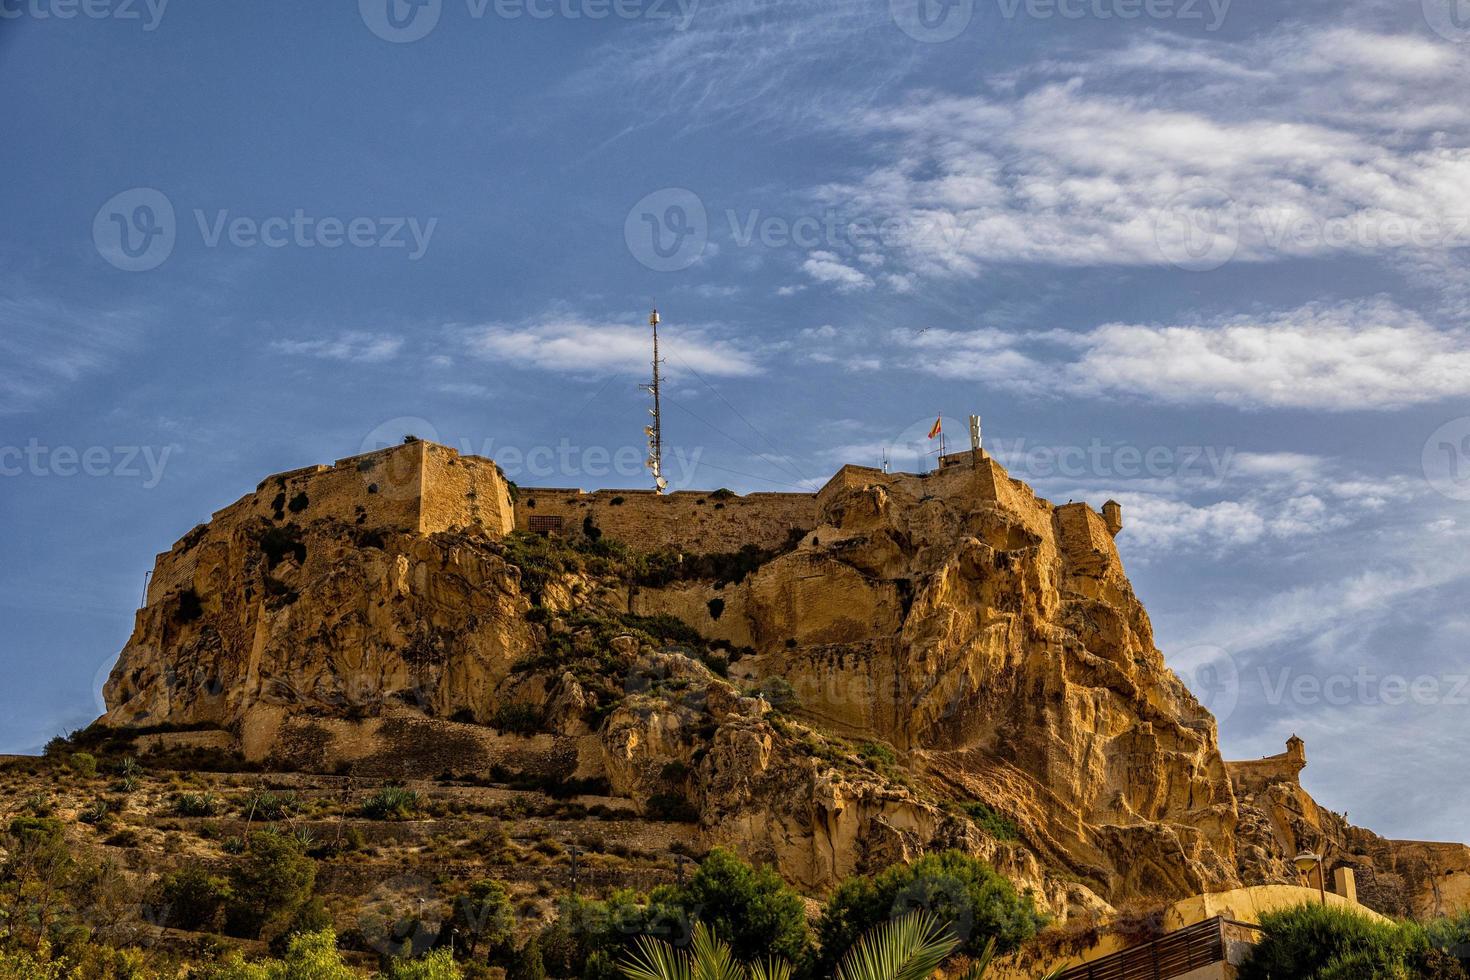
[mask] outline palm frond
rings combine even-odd
[[[693,968],[696,980],[745,980],[745,969],[735,958],[728,943],[718,938],[704,922],[698,922],[695,926],[692,947]]]
[[[619,967],[628,980],[694,980],[691,957],[677,950],[668,943],[645,936],[639,939],[636,949],[620,962]]]
[[[991,937],[978,957],[973,960],[969,968],[959,980],[983,980],[996,955],[996,938]]]
[[[774,959],[761,962],[756,962],[749,967],[750,980],[791,980],[793,973],[793,969],[790,963],[784,960]]]
[[[836,974],[837,980],[925,980],[954,950],[959,943],[948,928],[928,912],[918,912],[883,924],[869,931],[842,958]]]

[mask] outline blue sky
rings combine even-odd
[[[864,3],[559,0],[194,4],[136,0],[0,0],[0,494],[5,562],[0,565],[0,751],[30,750],[99,713],[95,690],[126,638],[152,556],[269,473],[344,456],[411,432],[499,458],[523,484],[637,485],[646,308],[657,298],[670,354],[666,435],[675,485],[757,490],[816,486],[842,462],[908,464],[936,412],[960,439],[966,412],[982,413],[989,448],[1050,499],[1124,502],[1123,556],[1169,659],[1218,713],[1227,757],[1262,756],[1297,731],[1308,743],[1307,785],[1323,803],[1391,836],[1467,840],[1462,751],[1470,711],[1467,516],[1470,493],[1470,102],[1470,10],[1458,1],[1269,4],[1233,0],[882,0]]]

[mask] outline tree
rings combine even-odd
[[[455,938],[456,952],[463,952],[473,959],[482,948],[491,959],[507,952],[514,940],[514,912],[508,893],[499,882],[487,879],[473,883],[467,893],[453,902],[448,920],[448,927]]]
[[[78,866],[66,842],[62,823],[52,818],[17,817],[8,825],[6,845],[7,855],[0,867],[0,916],[13,934],[29,933],[33,947],[38,951],[68,909],[67,894],[78,877]]]
[[[882,923],[922,910],[933,914],[958,942],[956,951],[974,957],[982,955],[993,939],[998,953],[1010,952],[1035,933],[1046,922],[1029,895],[1018,894],[1012,884],[982,861],[956,850],[925,856],[912,863],[894,866],[874,877],[849,879],[830,898],[817,925],[822,975],[829,975],[837,960],[867,932]]]
[[[542,929],[538,937],[540,952],[548,972],[557,977],[580,977],[584,980],[607,980],[620,976],[615,964],[629,942],[641,935],[672,935],[682,943],[688,940],[685,912],[677,907],[650,904],[646,898],[628,889],[619,889],[603,900],[587,899],[577,895],[565,896],[559,902],[556,920]]]
[[[655,904],[662,899],[682,909],[689,918],[708,924],[714,936],[730,944],[735,958],[745,960],[776,956],[801,965],[812,952],[803,899],[770,868],[753,868],[728,851],[717,848],[710,852],[686,886],[668,891],[660,889],[654,893]]]
[[[198,866],[188,865],[162,876],[151,889],[145,909],[147,918],[156,924],[189,931],[209,931],[219,928],[230,893],[224,881],[209,874]]]
[[[273,940],[323,924],[319,902],[313,903],[316,871],[315,862],[305,854],[302,844],[293,838],[270,832],[257,832],[249,837],[245,859],[231,873],[231,895],[226,914],[226,930],[233,936]]]
[[[507,980],[546,980],[546,972],[538,939],[533,937],[513,956],[506,973]]]

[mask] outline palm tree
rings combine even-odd
[[[864,935],[840,960],[834,980],[925,980],[960,944],[947,926],[928,912],[917,912],[877,926]],[[792,966],[781,959],[746,965],[735,960],[729,944],[717,938],[704,923],[696,923],[691,949],[684,951],[649,937],[641,937],[637,949],[619,965],[628,980],[792,980]],[[960,980],[982,980],[996,953],[993,937]],[[1040,980],[1053,980],[1059,971],[1054,971]]]

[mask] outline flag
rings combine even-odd
[[[937,437],[942,432],[941,417],[937,417],[935,422],[928,434],[927,438],[932,439]]]

